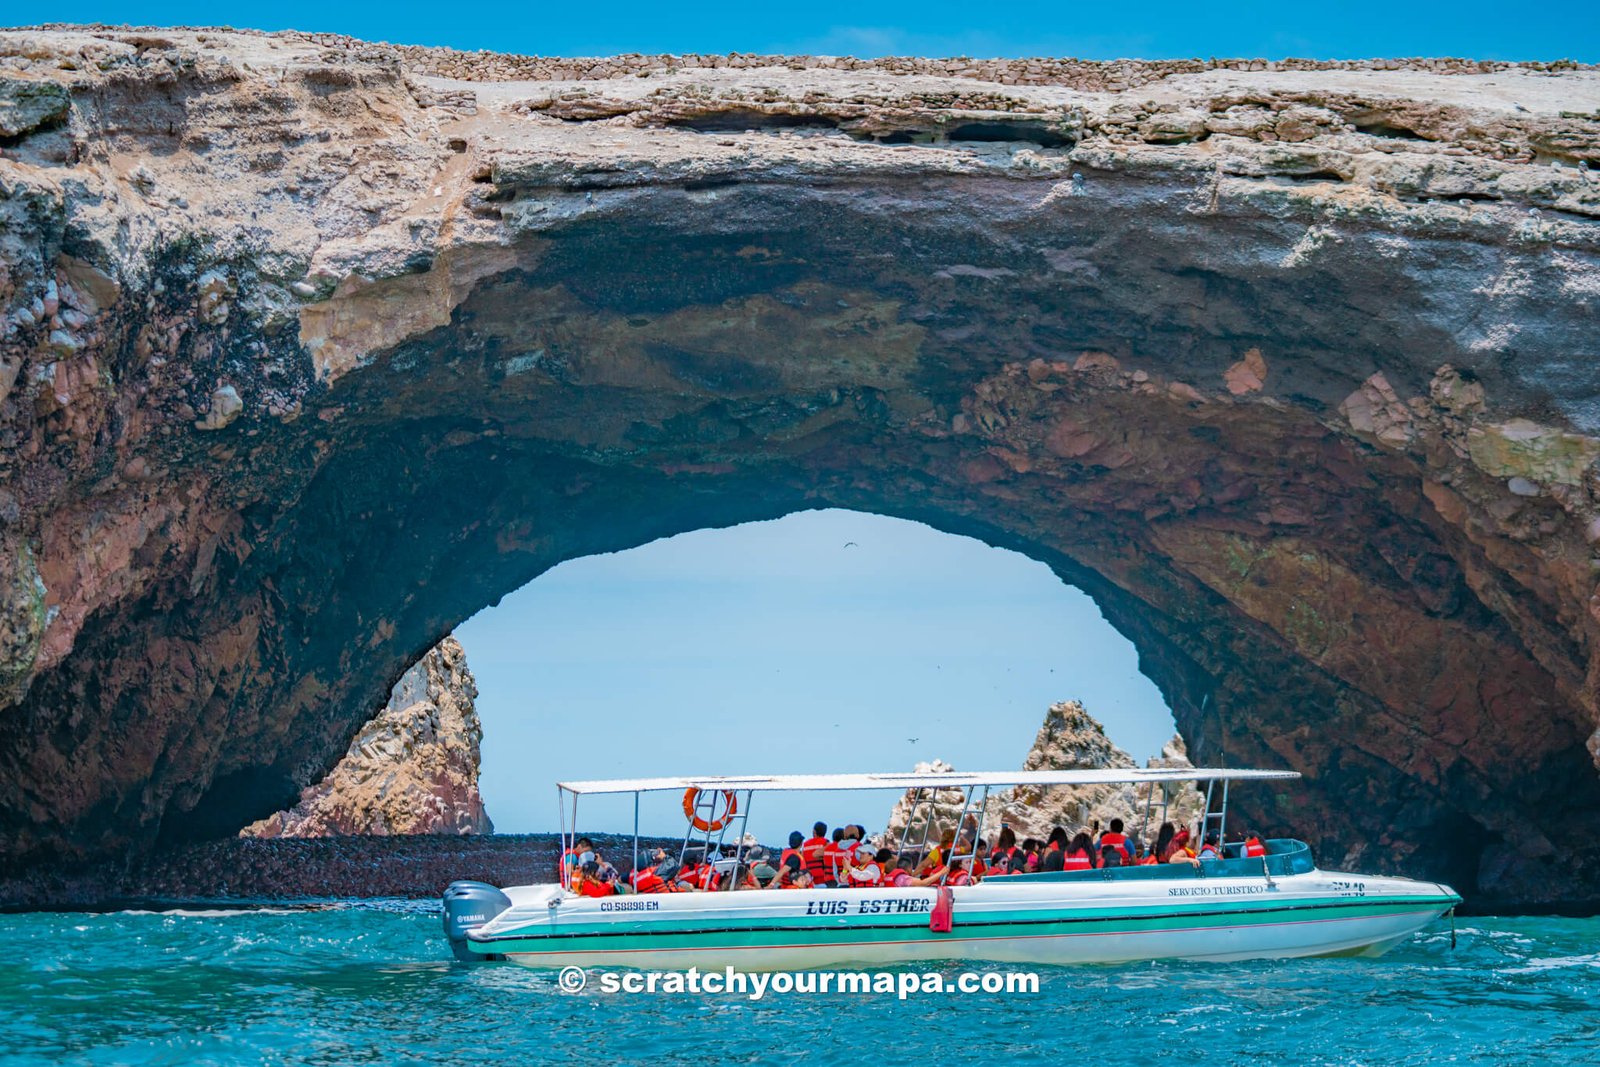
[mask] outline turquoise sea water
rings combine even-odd
[[[1377,960],[1318,960],[1219,965],[1162,963],[1086,968],[1037,968],[1038,994],[953,996],[901,1001],[890,995],[771,995],[757,1003],[732,995],[561,993],[554,976],[510,964],[452,965],[432,903],[395,901],[302,910],[0,915],[0,1063],[181,1064],[329,1064],[636,1063],[959,1062],[1138,1064],[1188,1060],[1213,1064],[1600,1063],[1600,919],[1463,919],[1454,951],[1443,923]]]

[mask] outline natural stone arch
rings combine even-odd
[[[1482,162],[1471,180],[1511,206],[1418,204],[1417,161],[1331,119],[1299,150],[1237,134],[1204,151],[1085,103],[1055,114],[1053,142],[939,143],[929,104],[882,112],[929,142],[902,147],[684,129],[645,114],[628,126],[527,118],[485,88],[483,113],[468,116],[379,56],[327,56],[293,38],[273,38],[279,81],[207,65],[219,47],[249,57],[258,39],[216,37],[174,82],[147,51],[74,87],[70,118],[19,142],[37,156],[20,175],[11,307],[53,289],[79,316],[59,330],[14,318],[7,349],[26,370],[5,403],[16,519],[7,526],[13,707],[0,719],[0,832],[13,865],[225,832],[277,808],[337,758],[375,694],[464,617],[564,559],[674,533],[832,505],[901,516],[1026,552],[1088,592],[1138,648],[1199,761],[1292,765],[1308,775],[1296,789],[1243,798],[1254,820],[1309,836],[1327,859],[1447,877],[1490,902],[1576,901],[1596,894],[1593,654],[1586,524],[1595,511],[1586,393],[1567,384],[1593,318],[1574,277],[1594,277],[1593,192],[1518,161]],[[1252,91],[1286,106],[1311,94],[1337,117],[1338,92],[1263,79]],[[176,182],[194,219],[175,227],[151,199]],[[237,112],[259,116],[270,98],[281,124],[253,139]],[[1570,213],[1530,225],[1529,202]],[[62,186],[54,166],[103,199]]]

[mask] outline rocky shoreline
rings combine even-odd
[[[0,881],[0,910],[113,909],[146,902],[280,901],[337,898],[436,898],[451,881],[470,878],[502,886],[552,881],[560,852],[555,834],[439,835],[363,835],[308,838],[229,838],[154,854],[136,863],[40,871]],[[624,873],[631,870],[632,837],[590,834],[599,849]],[[678,840],[640,838],[640,848],[679,846]]]

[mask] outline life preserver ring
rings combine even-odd
[[[683,796],[683,812],[695,830],[705,833],[721,831],[738,812],[735,792],[728,790],[721,791],[726,809],[720,818],[708,821],[698,816],[696,812],[697,804],[701,790],[696,787],[689,787]]]

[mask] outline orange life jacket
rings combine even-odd
[[[698,869],[695,883],[702,891],[713,891],[717,889],[722,879],[714,864],[708,863]]]
[[[1252,835],[1245,842],[1244,855],[1247,857],[1262,857],[1266,855],[1266,850],[1262,842],[1256,837]]]
[[[830,844],[825,838],[814,836],[803,842],[800,851],[802,862],[816,884],[832,879],[826,854]]]

